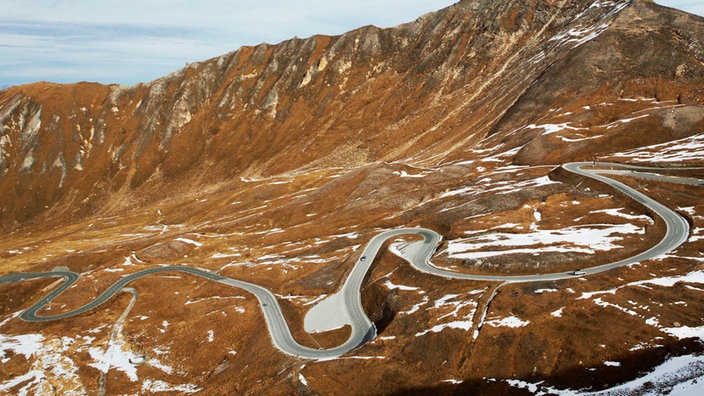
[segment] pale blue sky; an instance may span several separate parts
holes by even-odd
[[[454,0],[140,0],[0,0],[0,87],[38,81],[68,82],[83,81],[128,84],[152,80],[183,67],[186,62],[200,61],[226,53],[245,45],[254,45],[263,42],[276,43],[295,36],[308,37],[314,34],[338,34],[369,24],[387,27],[410,21],[425,13],[438,10],[456,2]],[[656,0],[661,4],[704,15],[704,0]]]

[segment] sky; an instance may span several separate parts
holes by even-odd
[[[92,81],[130,85],[150,81],[184,67],[186,63],[204,60],[230,52],[244,45],[254,45],[264,42],[274,44],[296,36],[303,38],[316,34],[336,35],[366,25],[389,27],[414,20],[421,15],[454,4],[455,0],[150,0],[0,0],[0,88],[38,81],[65,82]],[[661,4],[704,16],[704,0],[655,0]]]

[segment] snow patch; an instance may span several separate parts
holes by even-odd
[[[460,329],[468,331],[472,325],[472,319],[465,321],[454,321],[449,323],[441,324],[435,326],[428,330],[423,331],[415,334],[415,336],[422,336],[429,333],[437,333],[442,331],[446,329]]]
[[[677,276],[666,277],[662,277],[632,282],[625,286],[642,286],[647,284],[660,286],[671,287],[679,282],[687,283],[704,284],[704,271],[694,271],[685,275]]]
[[[422,301],[412,306],[409,310],[405,311],[399,312],[399,315],[409,315],[414,313],[420,310],[421,307],[425,305],[429,302],[429,297],[426,295],[425,297],[424,295]]]
[[[445,253],[451,258],[458,259],[473,259],[491,257],[500,255],[526,253],[532,254],[546,252],[571,252],[593,254],[599,251],[606,251],[619,248],[615,243],[624,239],[619,235],[632,234],[644,234],[644,228],[631,224],[608,224],[598,225],[594,224],[589,226],[577,226],[556,230],[544,230],[534,229],[533,232],[520,234],[512,233],[495,233],[480,235],[464,239],[450,240]],[[524,247],[519,249],[495,250],[501,247]],[[540,245],[534,248],[526,247]]]
[[[308,383],[306,379],[303,375],[304,374],[300,373],[298,375],[299,380],[304,386],[308,386]]]
[[[493,327],[504,327],[517,328],[527,326],[531,321],[524,321],[519,318],[515,316],[510,316],[505,318],[499,319],[489,320],[484,323]]]
[[[404,291],[415,291],[420,290],[420,288],[393,284],[391,281],[387,280],[384,284],[389,290],[393,290],[396,289]]]
[[[0,360],[3,364],[9,361],[11,359],[7,355],[8,350],[14,354],[21,354],[28,360],[42,348],[44,337],[39,334],[30,334],[11,336],[0,334],[0,351],[3,355],[0,355]]]
[[[566,389],[558,389],[544,385],[540,382],[532,383],[520,380],[509,379],[504,381],[514,387],[527,390],[533,394],[538,395],[558,394],[564,396],[588,396],[627,395],[635,394],[642,395],[657,395],[668,394],[672,396],[699,395],[704,392],[704,383],[700,380],[704,373],[704,356],[690,356],[676,357],[668,360],[646,375],[624,384],[600,391],[594,392],[577,391]],[[617,362],[605,362],[606,365],[616,366]]]
[[[624,218],[628,220],[644,221],[652,225],[654,222],[652,218],[646,215],[633,215],[621,212],[626,209],[620,208],[616,209],[606,209],[591,211],[588,213],[593,214],[603,213],[615,217],[619,217]]]
[[[571,123],[564,123],[560,124],[543,124],[539,125],[533,124],[528,125],[524,128],[531,129],[540,129],[544,130],[543,135],[548,135],[563,131],[567,129],[572,130],[583,130],[586,128],[581,128],[573,127],[569,125]]]
[[[53,393],[64,394],[85,394],[85,390],[78,375],[78,365],[65,354],[77,340],[69,337],[64,337],[48,340],[44,340],[42,336],[37,334],[14,336],[0,335],[0,347],[3,353],[2,362],[4,364],[11,359],[4,356],[5,350],[13,350],[27,358],[32,357],[31,366],[28,372],[17,376],[7,381],[0,383],[0,392],[6,392],[24,383],[20,389],[14,391],[13,394],[23,395],[34,394],[44,394],[53,388]]]
[[[216,253],[212,255],[211,258],[227,258],[240,257],[243,255],[240,253],[234,253],[230,254],[220,253]]]
[[[548,292],[556,292],[560,291],[558,289],[550,288],[547,288],[543,289],[537,289],[533,292],[536,294],[542,294]]]
[[[470,330],[473,323],[473,317],[476,311],[477,305],[476,301],[470,299],[460,298],[461,294],[448,294],[437,300],[431,309],[440,309],[445,311],[446,313],[437,318],[440,320],[451,317],[457,319],[447,323],[438,324],[427,330],[417,333],[416,336],[421,336],[432,332],[435,333],[440,332],[446,329],[457,329]],[[476,290],[466,293],[467,296],[479,294],[484,290]]]
[[[193,393],[200,392],[202,389],[193,384],[189,384],[173,385],[161,380],[156,380],[146,379],[142,384],[142,392],[146,392],[147,394],[151,394],[159,392],[170,392],[189,393]]]
[[[566,307],[563,307],[555,311],[551,312],[551,316],[556,317],[562,317],[563,312],[565,308]]]
[[[615,295],[617,291],[620,288],[617,288],[613,289],[601,291],[589,292],[582,292],[581,296],[576,298],[577,300],[584,299],[589,299],[597,295],[607,294],[611,294]]]
[[[22,375],[18,376],[0,384],[0,391],[9,393],[9,390],[25,382],[30,381],[28,384],[18,390],[16,394],[19,396],[24,396],[28,395],[30,390],[36,389],[40,388],[42,383],[46,378],[42,370],[32,370]]]
[[[614,1],[603,1],[597,0],[587,10],[576,16],[573,22],[576,23],[586,15],[588,11],[594,8],[611,8],[611,10],[594,23],[587,26],[583,26],[571,29],[555,36],[550,39],[551,42],[558,42],[558,46],[570,45],[573,49],[599,36],[609,27],[614,16],[626,7],[631,2],[625,1],[620,2]]]
[[[399,171],[394,171],[393,174],[397,175],[403,178],[423,178],[427,175],[423,173],[419,174],[409,174],[405,171],[397,172]]]
[[[701,382],[701,376],[704,375],[704,356],[680,356],[668,360],[654,369],[651,373],[622,385],[617,386],[606,390],[602,392],[588,393],[573,393],[576,394],[589,394],[598,395],[613,394],[668,394],[672,396],[690,394],[701,394],[693,390],[704,390],[704,386]],[[672,392],[667,392],[667,390],[672,390]]]
[[[116,369],[123,372],[133,382],[138,380],[136,365],[132,362],[137,360],[140,356],[123,348],[124,344],[119,341],[109,345],[108,350],[104,351],[99,347],[90,348],[88,351],[91,357],[95,362],[87,364],[97,369],[106,374],[112,368]]]
[[[661,328],[662,331],[667,333],[674,337],[679,339],[692,338],[698,338],[704,340],[704,326],[694,327],[684,326],[679,327]]]
[[[516,388],[522,389],[526,389],[530,392],[534,394],[538,391],[538,387],[541,382],[537,383],[529,383],[525,381],[519,380],[507,379],[509,380],[505,380],[508,384]]]
[[[203,246],[203,244],[187,238],[181,237],[177,238],[174,239],[177,241],[178,241],[193,245],[197,247],[199,247]]]
[[[531,188],[536,188],[559,183],[550,179],[547,175],[542,177],[516,182],[515,180],[501,181],[494,182],[491,178],[486,178],[481,180],[475,185],[464,187],[442,193],[439,199],[460,195],[472,195],[489,193],[493,192],[502,194],[511,193],[524,189]]]
[[[614,154],[614,157],[628,158],[631,162],[645,162],[649,163],[668,162],[701,161],[704,157],[701,153],[704,153],[704,132],[700,134],[669,142],[655,145],[641,147],[636,149]]]

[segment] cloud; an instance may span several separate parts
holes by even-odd
[[[118,24],[10,22],[0,21],[0,85],[4,82],[46,80],[62,82],[80,80],[95,80],[104,81],[112,76],[123,75],[127,80],[138,78],[148,68],[163,72],[165,68],[172,69],[183,62],[183,54],[187,53],[191,56],[207,56],[209,50],[203,31],[177,27],[155,27],[143,25]],[[137,63],[144,65],[143,69],[128,66]]]
[[[701,16],[704,16],[704,3],[700,0],[655,0],[656,3],[665,6],[678,9],[694,14]]]
[[[185,63],[207,59],[232,51],[244,45],[254,45],[263,42],[276,43],[295,36],[306,37],[316,34],[338,34],[368,24],[391,26],[414,19],[420,15],[449,5],[455,0],[356,0],[296,0],[203,0],[196,2],[181,0],[33,0],[5,0],[0,21],[0,85],[25,83],[40,80],[67,82],[86,80],[131,84],[141,81],[148,81],[183,67]]]

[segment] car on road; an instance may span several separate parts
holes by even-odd
[[[578,276],[582,275],[586,275],[586,271],[579,269],[575,269],[572,273],[572,275]]]
[[[365,261],[366,260],[366,256],[362,256],[360,260],[361,261]]]

